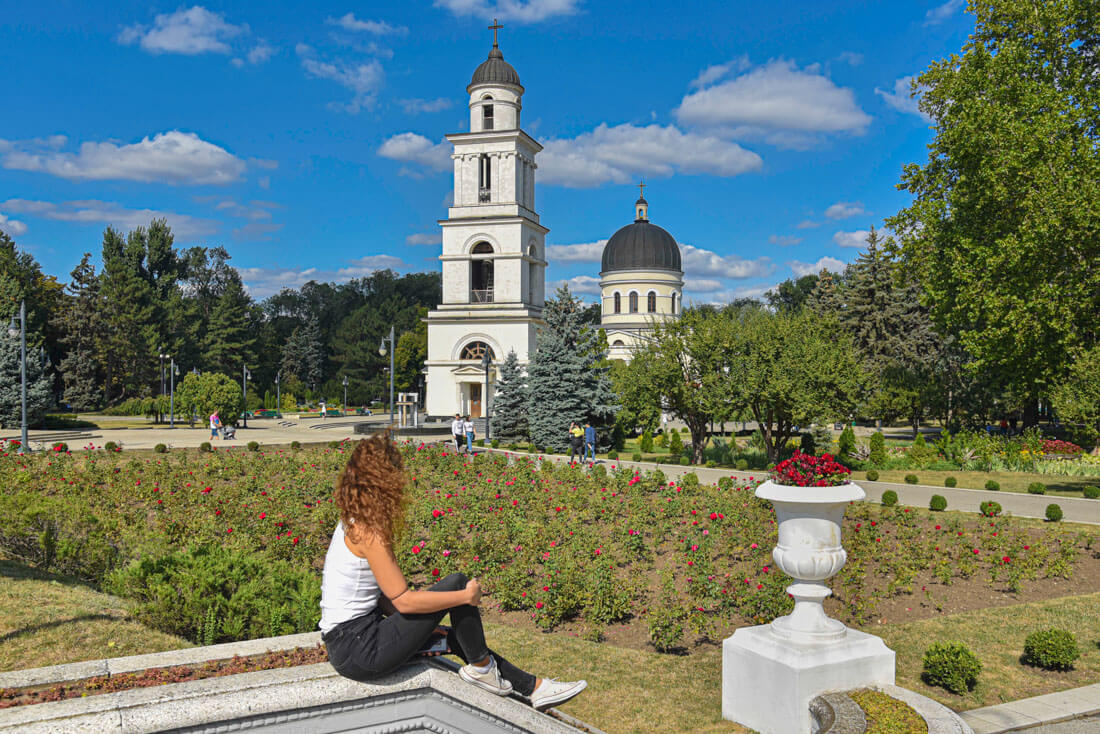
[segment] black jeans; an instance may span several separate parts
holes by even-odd
[[[498,665],[502,678],[512,683],[514,690],[524,696],[530,696],[534,689],[535,677],[513,665],[487,647],[478,607],[461,605],[433,613],[404,615],[400,612],[384,617],[378,607],[364,615],[342,623],[322,636],[331,662],[338,673],[353,680],[363,681],[382,676],[408,662],[430,637],[445,615],[449,613],[452,627],[448,639],[450,649],[466,662],[479,661],[491,654]],[[456,573],[444,578],[429,588],[433,591],[455,591],[465,589],[468,579],[464,574]]]
[[[572,462],[579,458],[583,459],[583,440],[579,438],[571,438],[571,445],[570,462]]]

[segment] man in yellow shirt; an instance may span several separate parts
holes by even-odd
[[[570,459],[570,464],[583,456],[583,443],[584,431],[576,422],[572,422],[569,429],[571,450]]]

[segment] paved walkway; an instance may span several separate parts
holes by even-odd
[[[976,734],[997,734],[1024,731],[1046,734],[1097,734],[1100,730],[1100,683],[1088,686],[964,712],[960,715],[969,724]]]
[[[898,493],[900,504],[927,508],[932,495],[939,494],[948,501],[948,509],[978,513],[980,504],[988,500],[994,500],[1001,504],[1004,513],[1022,517],[1045,519],[1045,507],[1054,502],[1062,507],[1065,521],[1090,524],[1100,524],[1100,500],[1065,497],[1042,496],[1019,493],[890,483],[861,480],[857,483],[866,491],[869,501],[880,501],[883,492],[891,489]],[[644,462],[599,460],[605,466],[618,465],[643,471],[659,469],[670,479],[678,479],[688,472],[694,472],[703,483],[716,483],[720,477],[728,476],[741,480],[766,477],[767,471],[746,471]],[[568,457],[561,455],[543,454],[544,458],[559,462],[567,461]],[[497,449],[482,449],[504,453],[516,453]]]

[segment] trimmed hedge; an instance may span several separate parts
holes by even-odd
[[[1091,485],[1083,487],[1083,497],[1090,499],[1100,499],[1100,487],[1092,486]]]
[[[1076,639],[1072,633],[1064,629],[1052,628],[1034,632],[1027,636],[1025,643],[1023,660],[1026,664],[1050,670],[1069,670],[1080,655]]]
[[[874,469],[869,469],[866,473],[866,477],[868,481],[877,481],[879,478],[879,472]]]
[[[1000,487],[999,482],[991,479],[985,483],[984,488],[989,491],[999,491]]]
[[[907,474],[904,479],[906,483],[911,484],[917,484],[919,481],[919,477],[914,474]]]
[[[1053,522],[1060,522],[1063,518],[1063,512],[1059,505],[1051,503],[1046,507],[1045,514],[1047,520]]]
[[[947,507],[947,499],[941,495],[935,494],[930,498],[929,509],[932,511],[944,511]]]
[[[957,479],[953,476],[949,476],[944,479],[944,486],[948,488],[955,488],[957,485]]]
[[[988,517],[995,517],[1000,515],[1002,511],[1002,507],[997,501],[985,501],[980,504],[981,514]]]
[[[898,501],[898,494],[893,490],[887,490],[883,493],[881,501],[884,506],[890,507],[896,505]]]
[[[922,677],[927,684],[942,687],[953,693],[961,694],[973,689],[977,682],[982,666],[976,655],[962,642],[947,642],[943,643],[934,643],[923,655],[923,670]]]
[[[1028,485],[1027,490],[1028,494],[1044,495],[1046,492],[1046,486],[1040,482],[1033,482]]]

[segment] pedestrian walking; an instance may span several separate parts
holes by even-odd
[[[455,450],[456,453],[463,452],[463,447],[465,434],[463,421],[460,415],[456,413],[451,425],[452,436]]]
[[[584,430],[575,422],[571,422],[569,432],[570,446],[571,450],[570,457],[570,463],[573,463],[579,457],[583,458],[583,450]]]
[[[584,461],[588,461],[595,462],[596,434],[596,430],[590,420],[585,422],[584,435]]]
[[[218,411],[214,411],[209,418],[209,425],[211,432],[210,440],[214,440],[218,438],[218,432],[221,424]]]
[[[320,416],[322,421],[325,421],[326,417],[327,409],[326,403],[322,400],[320,403]]]
[[[468,454],[473,454],[473,443],[475,436],[475,427],[468,414],[463,419],[463,429],[466,441],[466,450]]]

